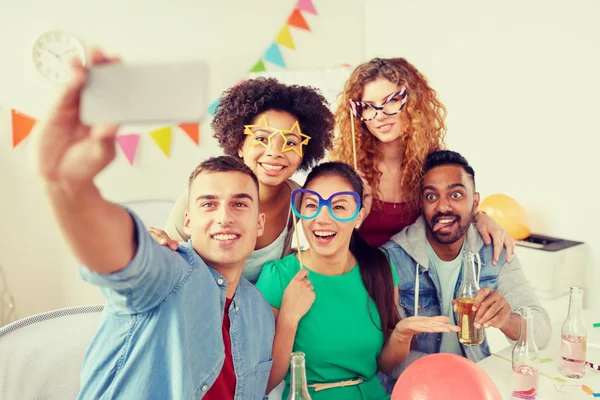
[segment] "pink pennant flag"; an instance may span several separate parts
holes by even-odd
[[[312,14],[317,15],[316,9],[315,8],[312,2],[312,0],[298,0],[296,7],[298,9]]]
[[[140,135],[138,134],[125,134],[117,136],[117,140],[124,154],[130,163],[132,165],[133,165],[139,143]]]

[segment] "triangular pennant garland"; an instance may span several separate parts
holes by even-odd
[[[179,125],[179,126],[196,144],[197,146],[199,143],[199,124],[197,123],[184,123]]]
[[[11,109],[11,120],[12,130],[13,148],[15,148],[29,136],[35,125],[38,121],[31,117],[14,109]],[[134,164],[140,142],[141,134],[137,133],[121,134],[115,138],[124,155],[130,164]],[[169,158],[171,147],[173,131],[173,126],[169,126],[158,129],[149,132],[149,134],[164,154]],[[177,125],[196,145],[199,145],[200,137],[200,124],[195,122],[193,123],[188,122]],[[238,84],[243,81],[242,79]]]
[[[296,6],[299,10],[316,15],[317,15],[316,9],[314,7],[312,0],[298,0],[297,6]]]
[[[264,59],[269,62],[271,63],[282,67],[285,68],[285,63],[281,52],[277,44],[278,43],[272,43],[272,44],[267,50],[264,54]]]
[[[295,51],[295,47],[288,25],[284,25],[280,32],[279,33],[276,39],[276,42],[281,45],[285,46]]]
[[[169,157],[171,143],[172,135],[172,127],[165,127],[150,132],[149,134],[167,157]]]
[[[291,26],[309,31],[310,31],[310,28],[307,23],[305,19],[299,9],[295,9],[290,16],[287,21],[289,26]]]
[[[264,63],[262,59],[261,59],[251,68],[250,72],[262,72],[266,71]]]
[[[293,50],[297,50],[289,28],[291,26],[309,31],[311,30],[302,12],[311,13],[309,14],[318,15],[312,0],[298,0],[294,9],[288,17],[287,22],[280,30],[275,40],[263,54],[261,58],[252,66],[249,72],[254,73],[266,72],[265,61],[283,68],[287,68],[281,51],[279,45],[284,46]],[[219,100],[219,98],[209,105],[209,114],[214,117]]]
[[[275,40],[252,67],[249,72],[258,73],[267,71],[265,61],[286,69],[286,64],[280,46],[284,46],[292,50],[296,50],[295,44],[289,26],[309,31],[311,30],[302,12],[318,15],[312,0],[298,0],[296,6],[279,32]],[[11,113],[13,148],[17,147],[22,141],[28,137],[37,121],[29,116],[12,109]],[[134,164],[140,141],[140,134],[125,134],[117,136],[117,142],[130,164]],[[165,156],[169,158],[170,154],[173,128],[168,126],[148,132]],[[199,123],[182,123],[178,125],[192,141],[198,145],[200,140],[200,130]],[[211,103],[208,110],[212,117],[215,113],[221,98],[218,98]],[[236,85],[246,81],[242,79]]]
[[[216,111],[216,109],[220,100],[220,98],[218,98],[210,104],[209,108],[208,112],[209,110],[210,115],[214,115]]]
[[[19,145],[30,133],[36,123],[35,119],[12,109],[11,112],[12,128],[13,144],[13,148]]]
[[[125,156],[131,165],[133,165],[139,144],[140,136],[139,134],[125,134],[117,136],[117,141],[123,152]]]

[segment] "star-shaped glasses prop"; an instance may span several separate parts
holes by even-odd
[[[287,130],[283,130],[270,127],[267,118],[263,115],[259,120],[257,124],[251,125],[245,125],[244,134],[251,136],[252,139],[251,146],[261,145],[267,149],[270,149],[273,138],[279,135],[282,139],[282,147],[281,152],[293,151],[301,157],[303,157],[303,146],[307,145],[312,136],[302,133],[298,121],[293,124],[291,128]]]

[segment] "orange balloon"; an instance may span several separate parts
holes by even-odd
[[[493,194],[483,200],[480,204],[479,209],[487,214],[500,224],[511,236],[514,240],[522,240],[530,236],[531,232],[528,223],[527,215],[522,205],[509,196],[502,194]]]
[[[419,359],[410,365],[400,376],[395,385],[390,400],[501,400],[502,398],[497,388],[489,376],[473,362],[456,354],[442,353],[428,355]]]

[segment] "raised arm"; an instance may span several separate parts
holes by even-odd
[[[46,192],[59,226],[76,258],[90,269],[98,273],[107,274],[122,270],[133,259],[137,246],[132,219],[126,210],[103,199],[92,179],[114,159],[117,126],[98,126],[90,127],[83,125],[79,119],[79,109],[81,93],[87,77],[87,71],[77,59],[73,62],[71,79],[51,112],[41,124],[38,134],[38,158],[39,170],[44,181]],[[118,59],[107,57],[99,51],[93,51],[90,55],[91,64],[118,62]]]

